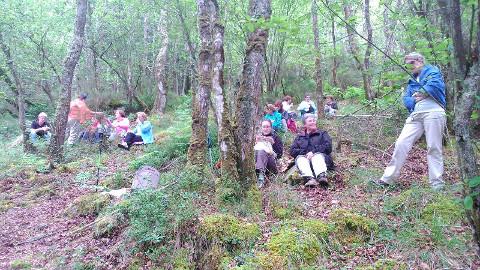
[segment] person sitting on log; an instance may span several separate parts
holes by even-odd
[[[332,142],[330,137],[327,132],[317,128],[316,116],[312,114],[305,114],[302,121],[304,126],[292,144],[290,151],[290,155],[295,159],[295,163],[302,176],[307,187],[314,187],[320,185],[325,188],[328,187],[327,174],[327,170],[334,170],[334,165],[333,160],[330,155],[332,151]]]
[[[261,188],[263,187],[265,182],[265,178],[267,174],[276,174],[277,170],[276,159],[278,159],[282,156],[283,152],[283,143],[279,136],[277,136],[273,130],[271,121],[267,120],[263,120],[261,124],[261,133],[256,136],[256,143],[254,147],[255,153],[256,171],[258,175],[257,182],[258,187]]]
[[[45,112],[41,112],[38,116],[37,120],[32,121],[31,127],[30,138],[31,142],[36,142],[37,138],[38,137],[42,138],[48,141],[50,138],[50,133],[49,131],[51,127],[49,123],[47,121],[47,115]]]
[[[143,112],[137,112],[137,117],[136,122],[137,124],[134,130],[127,133],[122,143],[118,144],[118,147],[122,148],[128,151],[133,144],[148,144],[153,143],[154,139],[153,134],[152,125],[147,119],[147,115]]]

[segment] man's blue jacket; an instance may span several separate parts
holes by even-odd
[[[446,107],[446,101],[445,84],[443,80],[443,77],[440,71],[437,67],[430,65],[425,65],[420,73],[418,82],[412,78],[409,79],[404,97],[403,96],[404,105],[411,114],[413,112],[415,105],[415,99],[411,96],[416,92],[422,92],[424,91],[437,102],[445,109]]]

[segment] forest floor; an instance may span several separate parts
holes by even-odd
[[[261,229],[261,237],[256,242],[254,250],[265,250],[266,244],[278,230],[276,228],[293,217],[329,222],[336,209],[344,209],[375,222],[377,227],[366,240],[358,243],[330,242],[325,246],[326,254],[317,257],[313,268],[302,269],[478,269],[480,264],[461,203],[462,197],[454,151],[449,145],[445,148],[446,191],[437,193],[430,190],[426,179],[427,169],[425,146],[420,142],[412,149],[397,186],[386,189],[372,185],[370,181],[380,176],[385,165],[389,160],[392,149],[388,146],[385,151],[347,147],[334,155],[337,168],[329,189],[307,189],[300,185],[291,187],[283,183],[284,174],[271,179],[270,184],[262,190],[262,212],[257,214],[240,214],[240,220],[258,224]],[[159,269],[155,259],[147,252],[142,252],[129,233],[128,224],[122,225],[106,236],[96,234],[95,220],[101,211],[99,203],[89,213],[81,213],[76,203],[83,197],[96,192],[100,185],[112,188],[129,187],[135,171],[131,165],[132,161],[140,162],[145,155],[143,146],[128,152],[112,147],[100,155],[96,145],[82,145],[67,150],[67,162],[50,172],[41,169],[46,161],[41,157],[21,154],[18,149],[3,155],[2,159],[16,159],[8,166],[4,166],[0,183],[0,269]],[[209,199],[215,194],[208,190],[198,202],[201,206],[199,219],[216,212],[223,211],[216,200]],[[239,259],[232,259],[222,264],[223,268],[234,268]],[[168,133],[159,132],[156,136],[161,146]],[[296,269],[302,267],[287,263],[284,269]],[[171,124],[168,120],[157,126],[158,130]],[[166,269],[192,269],[170,266]],[[187,129],[185,123],[176,132]],[[430,220],[432,214],[442,218]],[[287,211],[285,216],[279,209]],[[343,232],[335,231],[338,236]]]

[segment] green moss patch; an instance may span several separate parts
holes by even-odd
[[[97,237],[106,237],[112,235],[116,230],[117,229],[126,223],[126,217],[123,213],[117,212],[113,213],[109,213],[104,215],[99,216],[96,221],[94,228],[94,236]]]
[[[441,222],[449,225],[454,223],[462,219],[464,215],[464,211],[462,205],[452,199],[448,198],[444,196],[440,196],[430,203],[425,206],[421,213],[421,217],[425,222],[431,223],[437,220]]]
[[[381,259],[377,261],[372,265],[363,267],[357,267],[356,270],[407,270],[408,266],[404,263],[389,259]]]
[[[70,209],[70,213],[73,215],[83,216],[90,215],[96,215],[100,213],[105,207],[109,205],[110,201],[110,196],[106,194],[95,193],[91,193],[79,197],[75,199]]]
[[[206,236],[207,239],[214,242],[220,243],[226,246],[236,246],[240,245],[247,246],[251,246],[261,235],[260,227],[256,224],[243,222],[231,215],[227,214],[213,214],[215,215],[206,216],[201,223],[200,228],[201,233]]]
[[[330,218],[333,225],[336,237],[340,242],[344,244],[353,243],[360,243],[365,242],[369,240],[372,234],[378,231],[378,224],[373,220],[367,217],[356,214],[344,209],[337,209],[331,213]]]

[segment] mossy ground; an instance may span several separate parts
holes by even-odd
[[[32,244],[19,245],[4,249],[8,262],[0,261],[0,266],[10,267],[10,262],[19,254],[30,252],[29,248],[35,249],[39,256],[28,260],[32,268],[61,269],[87,269],[119,267],[123,269],[267,269],[272,270],[295,269],[419,269],[425,264],[434,269],[472,269],[479,265],[472,238],[461,203],[461,188],[458,184],[452,150],[447,147],[445,155],[447,190],[440,193],[432,192],[425,179],[426,171],[414,171],[426,164],[426,152],[417,146],[413,150],[397,186],[384,190],[369,183],[379,176],[388,158],[384,153],[353,144],[334,154],[338,172],[329,190],[311,190],[283,183],[284,176],[273,178],[268,186],[261,190],[253,188],[247,192],[246,199],[239,200],[235,184],[216,177],[215,168],[198,175],[185,166],[185,155],[190,129],[188,101],[184,101],[175,115],[167,114],[163,118],[153,119],[157,139],[155,145],[127,153],[115,148],[108,149],[108,154],[98,155],[95,148],[89,146],[67,149],[67,161],[49,174],[35,171],[37,167],[45,165],[44,159],[34,156],[23,156],[10,168],[6,168],[5,173],[11,175],[0,188],[0,218],[15,219],[17,211],[27,216],[39,215],[43,220],[24,225],[25,235],[16,235],[13,244],[32,239],[40,230],[51,227],[65,233],[64,236],[52,235]],[[161,171],[160,185],[166,188],[146,196],[134,195],[114,206],[110,199],[100,194],[97,189],[112,189],[128,187],[136,168],[143,165],[152,165]],[[74,231],[95,220],[96,224],[69,236],[68,231]],[[96,167],[100,167],[99,182],[100,187],[96,186]],[[14,225],[9,223],[7,231],[15,234]],[[214,161],[218,156],[218,149],[211,149]],[[55,210],[47,216],[44,210],[49,207]],[[141,206],[147,210],[136,216]],[[51,243],[60,243],[61,248],[52,247]],[[320,124],[334,126],[331,121]],[[291,140],[293,136],[286,135],[286,140]],[[66,209],[71,215],[64,215]]]

